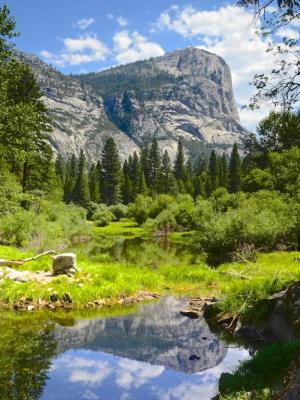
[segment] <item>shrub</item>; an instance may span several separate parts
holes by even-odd
[[[100,204],[97,209],[94,213],[92,217],[92,219],[98,227],[103,227],[107,225],[115,219],[115,217],[113,213],[112,213],[107,205],[103,204]]]
[[[175,202],[175,198],[167,194],[159,194],[154,200],[151,205],[151,207],[149,213],[149,217],[152,218],[156,218],[162,211],[167,209],[171,204]]]
[[[206,214],[202,209],[201,219],[198,215],[197,233],[195,237],[195,241],[200,249],[210,254],[226,254],[235,252],[245,244],[252,245],[256,248],[270,249],[275,248],[278,243],[285,241],[295,240],[295,232],[297,224],[297,218],[295,214],[295,207],[290,203],[286,197],[275,192],[260,191],[250,196],[241,203],[240,207],[235,209],[231,208],[224,212],[215,212],[213,213],[208,210]]]
[[[172,210],[166,209],[161,212],[155,219],[149,218],[147,220],[144,225],[145,229],[150,232],[153,233],[157,231],[162,231],[162,233],[167,234],[177,228],[177,223],[174,214]]]
[[[113,214],[115,218],[113,218],[117,221],[121,220],[122,218],[126,218],[128,215],[128,206],[127,206],[123,204],[117,204],[109,207],[109,209]]]
[[[0,240],[2,244],[9,244],[21,247],[31,248],[37,251],[42,251],[48,248],[59,249],[68,245],[74,241],[79,236],[86,236],[90,234],[90,230],[85,217],[86,211],[79,207],[72,205],[67,205],[61,202],[57,203],[53,203],[49,201],[40,199],[34,203],[32,207],[28,210],[20,208],[19,210],[9,214],[3,215],[0,219]]]
[[[269,171],[267,170],[263,170],[256,168],[258,169],[253,169],[244,179],[243,186],[243,190],[247,192],[256,192],[260,190],[273,190],[274,187],[273,178]]]
[[[146,221],[149,216],[150,209],[154,200],[150,197],[141,195],[138,195],[135,202],[129,206],[129,215],[133,217],[136,222],[140,225],[141,225],[146,222]]]
[[[194,213],[195,208],[195,204],[192,197],[189,195],[179,195],[177,198],[177,203],[174,203],[174,205],[170,207],[171,212],[173,212],[175,217],[176,223],[182,227],[189,229],[193,229],[194,225],[193,215]]]

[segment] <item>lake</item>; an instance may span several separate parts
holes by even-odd
[[[222,373],[233,371],[240,362],[249,358],[249,350],[237,344],[230,344],[218,334],[212,331],[204,319],[193,320],[181,315],[180,310],[187,300],[169,296],[148,304],[139,304],[136,309],[129,309],[127,315],[112,317],[95,317],[84,318],[79,315],[66,314],[65,317],[58,317],[55,313],[44,316],[38,313],[23,315],[12,318],[3,313],[0,318],[1,339],[0,382],[1,400],[11,399],[26,400],[153,400],[209,400],[217,393],[219,377]]]

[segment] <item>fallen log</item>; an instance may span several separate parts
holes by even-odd
[[[10,260],[0,259],[0,266],[9,266],[7,267],[19,266],[23,265],[23,264],[28,262],[33,261],[47,255],[51,257],[52,254],[56,254],[57,253],[53,250],[49,250],[47,251],[46,251],[37,255],[27,258],[19,260]]]

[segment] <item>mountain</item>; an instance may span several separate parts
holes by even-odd
[[[97,159],[105,136],[113,136],[118,145],[122,158],[133,152],[156,137],[162,149],[167,149],[174,157],[179,137],[183,140],[185,147],[191,152],[206,145],[226,148],[236,142],[240,142],[247,131],[241,126],[233,94],[230,69],[221,57],[197,48],[191,47],[170,53],[160,57],[111,68],[102,72],[69,76],[62,74],[32,55],[22,54],[23,59],[34,69],[44,95],[44,99],[53,120],[54,131],[51,141],[56,150],[64,154],[72,152],[78,153],[82,147],[91,159]]]
[[[138,151],[139,147],[126,135],[115,126],[108,118],[105,111],[102,97],[96,94],[92,88],[84,85],[77,79],[71,76],[64,75],[56,70],[51,66],[43,62],[37,57],[31,54],[19,53],[18,55],[20,59],[30,65],[34,72],[43,94],[43,100],[46,105],[52,122],[53,130],[50,139],[54,151],[65,156],[69,155],[73,153],[79,155],[81,149],[84,149],[87,155],[90,160],[98,160],[105,137],[109,136],[113,136],[118,146],[122,158],[128,157],[131,152]]]

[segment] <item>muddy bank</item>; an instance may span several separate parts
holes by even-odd
[[[55,291],[49,295],[49,299],[42,299],[34,300],[28,297],[23,297],[13,304],[6,303],[4,302],[0,303],[0,308],[21,311],[30,311],[47,309],[54,311],[60,309],[70,310],[87,309],[98,309],[103,307],[107,307],[119,305],[132,305],[141,302],[154,300],[160,298],[159,294],[146,291],[140,291],[133,295],[122,295],[115,299],[96,299],[80,306],[73,302],[71,295],[67,292],[59,296]]]

